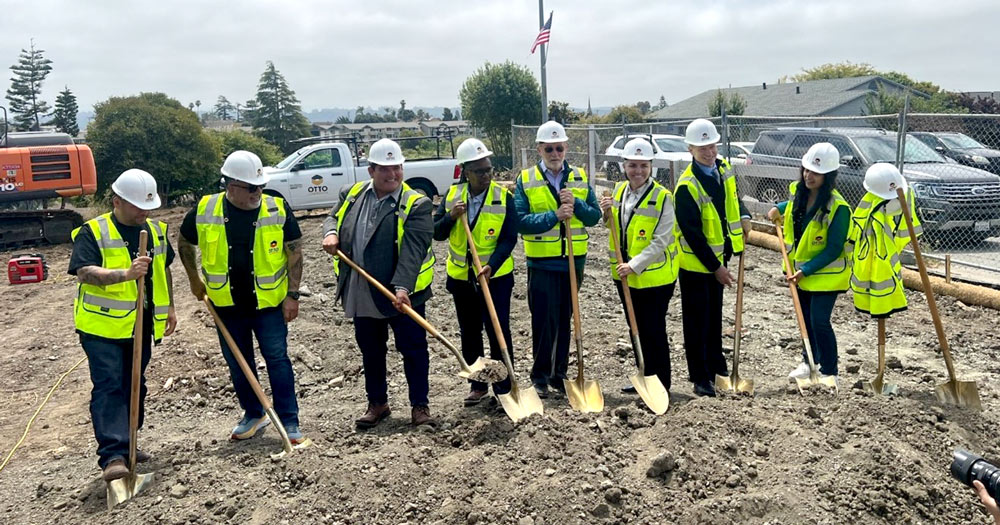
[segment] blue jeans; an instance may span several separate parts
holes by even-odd
[[[88,360],[93,387],[91,395],[90,410],[95,436],[98,443],[98,466],[103,469],[114,457],[128,458],[129,408],[131,390],[131,375],[133,344],[132,339],[112,340],[81,334],[80,341]],[[143,426],[144,414],[144,402],[147,392],[144,373],[150,359],[152,337],[148,335],[142,347],[139,417],[139,428]],[[146,333],[151,335],[151,323],[147,323]]]
[[[275,410],[283,425],[298,425],[298,407],[295,392],[294,375],[291,363],[287,353],[287,328],[281,308],[268,308],[250,313],[229,311],[222,309],[218,310],[219,315],[255,376],[259,381],[253,350],[253,336],[255,335],[268,371]],[[246,416],[253,418],[258,418],[264,415],[263,407],[253,391],[221,333],[218,332],[224,358],[228,365],[236,394]]]
[[[841,292],[810,292],[799,289],[798,293],[814,359],[821,373],[825,375],[838,375],[838,354],[836,337],[831,324],[831,316],[837,298]],[[804,348],[803,350],[803,362],[808,362]]]
[[[384,404],[388,402],[386,361],[388,334],[388,329],[392,327],[396,349],[402,354],[404,373],[407,381],[411,406],[427,406],[429,390],[429,357],[426,333],[424,329],[407,315],[401,314],[384,319],[379,319],[368,317],[354,317],[354,323],[356,340],[362,353],[367,399],[372,404]],[[426,305],[413,306],[413,310],[423,316]]]

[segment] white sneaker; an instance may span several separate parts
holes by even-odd
[[[810,375],[810,366],[806,363],[800,363],[796,369],[789,373],[788,377],[793,380],[796,379],[807,379]]]

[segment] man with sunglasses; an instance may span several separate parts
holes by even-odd
[[[478,279],[461,216],[466,215],[477,252],[483,264],[481,273],[488,280],[490,293],[506,345],[513,355],[512,339],[509,326],[510,300],[514,282],[512,253],[517,241],[516,222],[517,218],[512,199],[507,190],[492,180],[493,168],[490,158],[493,154],[479,139],[468,138],[456,149],[456,158],[462,169],[462,180],[451,187],[434,216],[434,239],[449,241],[446,289],[453,295],[460,329],[463,357],[470,363],[484,355],[482,332],[485,327],[490,345],[490,358],[501,361],[503,357]],[[488,384],[470,380],[470,392],[464,401],[465,406],[477,406],[488,394]],[[510,379],[493,384],[494,395],[502,395],[510,392]]]
[[[268,178],[257,155],[247,151],[235,151],[227,157],[222,168],[224,191],[202,197],[197,205],[185,216],[180,230],[179,251],[193,294],[200,300],[207,295],[239,348],[231,349],[219,332],[220,344],[244,415],[230,435],[233,440],[249,439],[271,423],[231,352],[240,351],[256,376],[253,340],[255,335],[267,366],[276,412],[293,444],[305,441],[299,427],[293,368],[287,352],[287,324],[297,317],[300,284],[303,266],[300,228],[283,198],[261,194]],[[201,251],[201,275],[195,265],[195,245]]]
[[[528,302],[532,317],[533,363],[531,378],[539,397],[547,397],[549,386],[561,395],[564,389],[562,380],[566,378],[570,338],[571,305],[567,243],[572,241],[578,282],[582,283],[589,236],[585,228],[597,224],[602,212],[583,168],[570,166],[565,160],[568,142],[564,126],[550,120],[539,127],[536,134],[537,150],[542,160],[536,165],[522,171],[516,182],[515,205],[518,218],[518,230],[523,237],[528,273]],[[564,222],[569,219],[569,232]]]

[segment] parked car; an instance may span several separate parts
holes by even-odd
[[[691,162],[692,157],[682,136],[666,134],[631,134],[626,136],[617,136],[605,152],[606,155],[615,156],[620,156],[625,144],[630,140],[636,138],[646,138],[654,148],[654,155],[656,160]],[[622,173],[622,164],[618,162],[606,162],[601,167],[610,178]]]
[[[719,156],[728,160],[731,165],[743,165],[751,163],[749,156],[755,142],[730,142],[728,145],[724,143],[720,143],[718,147],[718,152]]]
[[[986,171],[959,164],[942,156],[915,137],[905,142],[903,175],[915,190],[917,210],[929,239],[954,239],[973,244],[1000,233],[1000,177]],[[867,128],[779,128],[761,132],[751,153],[752,166],[745,166],[739,174],[743,187],[749,187],[753,195],[763,202],[774,202],[787,198],[789,182],[797,179],[801,158],[809,147],[818,142],[831,142],[842,155],[837,181],[838,189],[851,204],[856,204],[865,193],[862,184],[866,169],[876,162],[896,162],[897,134],[889,131]]]
[[[263,192],[283,197],[293,210],[303,210],[332,207],[339,199],[339,192],[343,186],[370,179],[367,168],[369,163],[344,142],[322,142],[305,146],[288,156],[273,167],[263,168],[271,176]],[[436,195],[445,195],[450,185],[460,178],[460,168],[454,158],[436,159],[407,160],[404,165],[404,182],[414,189],[432,197]]]
[[[962,164],[989,171],[1000,175],[1000,151],[988,147],[962,133],[954,132],[912,132],[908,134],[917,138],[938,152]]]

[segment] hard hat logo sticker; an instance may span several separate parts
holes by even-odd
[[[708,139],[708,133],[706,132],[704,133],[702,133],[701,138],[704,139]]]
[[[392,159],[393,157],[393,153],[391,152],[387,152],[386,154],[386,158],[388,159]]]
[[[554,130],[555,131],[552,131],[551,135],[553,138],[557,138],[558,136],[558,132]]]
[[[813,163],[814,165],[818,166],[821,164],[821,160],[819,157],[815,157],[817,158],[814,158]]]
[[[476,148],[476,152],[478,153],[482,153],[483,152],[483,148],[481,146],[477,146]]]
[[[154,200],[153,193],[147,193],[145,200],[148,202],[152,202]]]

